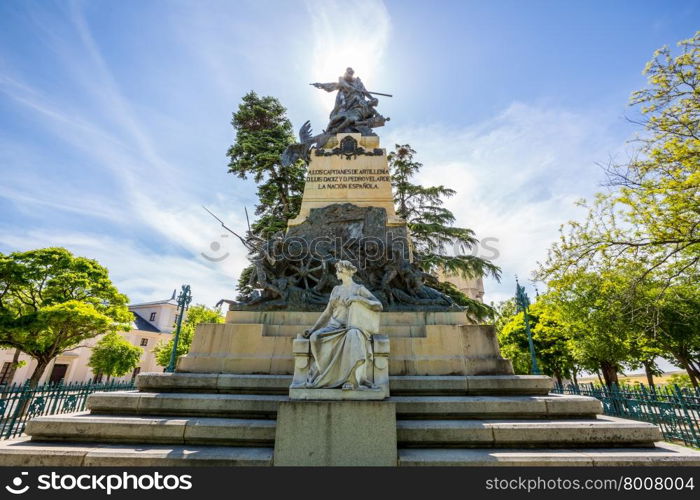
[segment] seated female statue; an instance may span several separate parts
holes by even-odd
[[[358,390],[375,389],[372,379],[373,358],[371,337],[379,323],[379,313],[382,309],[382,304],[373,294],[362,285],[354,282],[352,277],[358,269],[349,261],[340,261],[335,264],[337,277],[343,282],[333,289],[327,306],[313,327],[303,335],[309,339],[313,361],[306,384],[307,388],[341,388],[345,390]]]

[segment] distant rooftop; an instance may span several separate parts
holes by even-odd
[[[161,330],[156,327],[144,318],[132,311],[131,311],[134,318],[132,325],[133,329],[144,331],[155,332],[161,332]]]
[[[172,305],[177,305],[176,294],[176,290],[173,290],[172,296],[168,299],[156,301],[146,302],[142,303],[130,304],[129,307],[140,307],[144,306],[163,305],[169,304]]]
[[[164,300],[148,302],[143,303],[131,304],[127,307],[140,307],[145,306],[160,305],[169,304],[173,305],[177,305],[177,301],[174,299],[166,299],[168,300]]]

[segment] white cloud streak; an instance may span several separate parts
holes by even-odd
[[[610,134],[609,127],[615,118],[604,112],[577,113],[550,107],[514,103],[496,117],[488,121],[461,128],[432,125],[416,129],[392,128],[384,143],[390,149],[394,143],[410,143],[418,153],[418,158],[424,165],[418,180],[422,184],[431,185],[442,184],[458,191],[445,205],[455,213],[458,225],[471,228],[481,240],[496,238],[497,242],[489,241],[489,246],[496,247],[499,254],[493,261],[503,269],[503,280],[500,284],[491,279],[485,282],[487,302],[505,300],[513,295],[515,273],[526,282],[538,261],[544,260],[548,246],[557,239],[559,226],[568,220],[581,217],[581,211],[574,205],[577,200],[598,190],[604,175],[596,163],[604,159],[622,143],[621,139]],[[479,254],[490,258],[491,251],[482,248]]]
[[[234,227],[243,227],[243,217],[226,206],[226,199],[215,192],[207,199],[198,199],[188,185],[183,185],[183,167],[163,158],[145,126],[119,89],[119,85],[103,57],[78,4],[74,2],[69,10],[69,29],[62,27],[61,36],[51,31],[44,32],[46,40],[57,42],[51,48],[61,60],[70,61],[64,68],[72,78],[74,86],[84,92],[69,99],[31,85],[4,68],[0,80],[0,91],[16,103],[42,127],[44,133],[65,143],[85,165],[70,167],[74,170],[85,167],[87,176],[103,177],[107,183],[100,192],[83,193],[60,175],[48,182],[42,179],[43,169],[54,159],[32,150],[33,161],[28,163],[25,148],[10,143],[1,153],[4,183],[0,190],[0,196],[12,201],[24,212],[31,206],[37,217],[56,211],[102,219],[114,225],[125,225],[134,232],[149,233],[155,248],[146,249],[129,238],[121,243],[117,238],[73,233],[69,227],[64,234],[56,231],[27,233],[21,228],[3,227],[0,243],[11,249],[26,249],[38,246],[65,246],[74,252],[95,258],[112,269],[120,287],[136,300],[157,298],[170,288],[182,282],[191,282],[195,291],[210,302],[214,296],[231,298],[234,294],[235,277],[245,264],[245,252],[238,244],[223,245],[217,255],[211,251],[210,242],[223,241],[220,227],[199,205],[205,203]],[[227,252],[231,255],[216,265],[203,257],[202,252],[217,259]],[[79,42],[77,46],[68,44],[66,31]],[[115,228],[106,225],[104,234],[110,234]]]

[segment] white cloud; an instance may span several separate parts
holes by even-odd
[[[383,143],[389,147],[396,143],[409,143],[418,151],[417,159],[424,164],[418,180],[421,184],[442,184],[458,191],[446,204],[456,215],[458,224],[473,229],[481,240],[496,238],[498,243],[489,242],[500,252],[494,261],[503,271],[502,284],[487,279],[485,300],[497,302],[513,296],[515,273],[526,282],[537,263],[545,258],[548,247],[557,238],[559,225],[582,215],[574,202],[598,190],[603,175],[596,162],[603,161],[622,143],[622,139],[610,134],[609,126],[615,118],[601,110],[579,113],[550,107],[515,103],[492,120],[461,128],[449,128],[442,125],[427,125],[418,129],[392,128]],[[481,255],[489,258],[491,251],[481,249]]]
[[[196,301],[198,292],[209,303],[213,298],[234,297],[236,276],[246,263],[241,243],[222,236],[225,231],[199,206],[204,203],[234,228],[244,228],[244,217],[231,204],[231,198],[222,196],[219,192],[198,189],[185,181],[192,178],[192,166],[167,160],[161,152],[169,144],[155,141],[145,121],[122,94],[119,87],[91,34],[89,26],[76,4],[72,4],[68,23],[44,33],[58,59],[67,61],[64,69],[75,93],[62,95],[39,83],[31,85],[5,67],[0,78],[0,90],[38,125],[38,133],[52,141],[61,142],[74,158],[56,157],[50,147],[44,150],[3,136],[0,157],[3,173],[0,196],[15,203],[19,212],[33,218],[37,226],[51,226],[57,214],[81,216],[79,224],[90,218],[98,218],[103,222],[101,237],[91,233],[78,234],[72,225],[60,230],[26,232],[25,228],[4,219],[0,241],[11,250],[47,246],[65,246],[78,254],[93,257],[109,267],[119,288],[139,301],[160,297],[168,289],[180,283],[191,282]],[[74,183],[82,178],[103,183],[86,192]],[[227,252],[231,255],[219,263],[210,262],[202,254],[217,258]],[[149,246],[133,241],[139,234],[149,236]],[[218,253],[211,250],[210,244],[215,241],[222,245]],[[69,45],[69,38],[78,44]]]
[[[114,238],[105,234],[80,233],[61,231],[46,232],[33,230],[22,234],[0,234],[0,244],[13,249],[22,250],[52,246],[62,246],[77,255],[93,258],[109,269],[112,281],[135,302],[164,299],[169,295],[172,289],[177,288],[186,283],[192,285],[193,302],[213,306],[220,298],[234,298],[234,290],[235,284],[231,268],[242,266],[244,258],[241,251],[237,249],[235,243],[222,240],[219,235],[212,235],[212,240],[218,239],[222,247],[216,252],[209,250],[207,254],[211,257],[220,257],[229,252],[230,257],[219,263],[212,262],[200,256],[192,256],[163,253],[144,248],[137,241]]]

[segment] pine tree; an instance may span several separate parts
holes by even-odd
[[[276,98],[269,96],[261,97],[252,91],[245,95],[238,109],[233,115],[232,124],[236,133],[235,142],[228,150],[229,164],[229,172],[236,174],[239,178],[246,179],[250,174],[258,187],[258,203],[255,208],[255,214],[259,217],[252,226],[253,231],[263,237],[268,237],[278,231],[286,230],[287,220],[296,216],[300,208],[306,170],[304,164],[300,161],[287,167],[282,166],[279,159],[281,154],[287,146],[295,142],[292,125],[286,115],[286,109]]]
[[[469,279],[490,275],[498,279],[500,275],[500,269],[488,260],[466,253],[477,245],[478,241],[471,229],[452,226],[456,219],[453,213],[443,206],[445,199],[455,195],[456,191],[441,185],[425,187],[410,181],[420,170],[423,165],[414,159],[416,152],[409,144],[397,145],[388,157],[397,215],[407,222],[413,244],[415,257],[423,271],[435,275],[439,270]],[[466,296],[449,282],[438,282],[431,285],[452,297],[460,305],[466,306],[476,317],[483,317],[491,312],[491,308]]]

